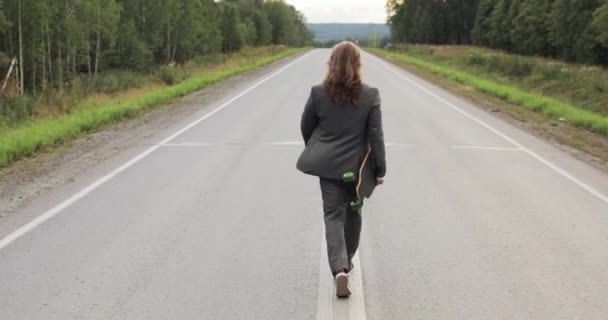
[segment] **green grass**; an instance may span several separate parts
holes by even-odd
[[[38,119],[19,127],[3,131],[0,136],[0,166],[3,166],[46,149],[74,139],[85,133],[108,124],[133,117],[148,109],[167,102],[178,97],[184,96],[235,75],[253,70],[297,53],[305,49],[288,49],[278,53],[256,59],[243,64],[231,65],[227,68],[212,72],[186,80],[176,85],[140,96],[116,102],[106,106],[91,108],[80,108],[73,113],[55,118]]]
[[[534,56],[525,56],[481,47],[471,46],[398,45],[392,48],[392,52],[397,52],[441,66],[451,68],[455,70],[482,77],[487,80],[524,89],[528,92],[550,97],[573,105],[579,108],[608,116],[608,69],[597,66],[568,63],[558,60]]]
[[[554,119],[565,118],[567,122],[575,126],[587,129],[593,132],[608,136],[608,118],[595,112],[585,110],[585,108],[561,101],[555,98],[537,94],[522,89],[515,86],[502,84],[485,78],[427,61],[407,54],[375,49],[370,49],[369,51],[380,56],[420,68],[431,73],[471,87],[477,90],[508,102],[545,115]]]

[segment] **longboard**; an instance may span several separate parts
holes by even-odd
[[[371,151],[371,147],[366,154],[359,170],[358,179],[356,189],[358,199],[362,200],[365,198],[370,198],[374,191],[377,185],[377,179],[376,174],[375,165]]]
[[[343,175],[344,182],[354,184],[352,189],[354,193],[353,198],[355,198],[350,204],[353,209],[358,210],[362,208],[364,198],[370,198],[377,185],[377,179],[375,169],[375,165],[371,151],[371,148],[369,148],[361,164],[357,173],[352,172],[348,172]]]

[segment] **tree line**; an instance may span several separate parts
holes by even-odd
[[[418,44],[474,44],[521,54],[554,57],[575,62],[608,64],[608,1],[604,0],[388,0],[389,18],[393,41]]]
[[[17,74],[22,90],[33,92],[62,86],[78,75],[86,75],[93,78],[102,70],[115,69],[139,71],[147,71],[159,65],[171,63],[183,63],[200,55],[236,51],[245,46],[283,45],[300,46],[312,43],[313,37],[306,27],[303,15],[293,7],[280,0],[268,1],[260,0],[113,0],[0,0],[0,74],[4,75],[14,57],[18,60]]]

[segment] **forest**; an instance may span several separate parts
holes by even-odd
[[[392,40],[399,43],[426,44],[473,44],[520,54],[541,56],[561,59],[572,62],[608,65],[608,1],[604,0],[389,0],[387,4]]]
[[[182,64],[196,57],[223,52],[227,53],[237,51],[243,47],[275,45],[300,46],[312,43],[313,35],[306,29],[304,16],[294,8],[282,1],[245,0],[62,0],[0,0],[0,74],[4,75],[15,60],[14,82],[19,94],[35,95],[49,90],[60,90],[76,79],[90,82],[102,72],[110,70],[126,70],[138,72],[148,72],[161,65]]]

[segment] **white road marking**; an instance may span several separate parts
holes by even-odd
[[[171,143],[159,144],[158,147],[213,147],[217,146],[240,147],[269,146],[275,146],[279,147],[284,146],[304,146],[304,142],[300,141],[277,141],[275,142],[193,142]],[[522,149],[513,147],[476,146],[474,145],[453,145],[447,147],[451,149],[471,149],[476,150],[499,151],[523,151]],[[388,142],[384,146],[389,147],[404,148],[417,147],[413,144]]]
[[[350,273],[349,277],[349,281],[350,287],[352,294],[349,300],[349,320],[366,320],[366,315],[364,297],[363,291],[362,274],[361,264],[360,262],[359,253],[357,253],[353,259],[354,270]]]
[[[150,154],[177,137],[198,124],[206,120],[215,114],[264,83],[275,77],[310,55],[312,51],[297,59],[263,79],[218,107],[164,139],[156,145],[153,146],[133,158],[83,189],[31,221],[19,228],[0,240],[0,250],[7,246],[19,238],[55,216],[63,210],[81,199],[111,179],[135,164]]]
[[[387,142],[386,141],[385,146],[390,147],[413,147],[416,145],[411,144],[399,143],[389,142]]]
[[[302,141],[284,141],[280,142],[271,142],[263,143],[264,145],[279,146],[304,146],[304,142]]]
[[[366,315],[362,280],[360,259],[358,253],[353,259],[354,270],[349,275],[349,287],[351,291],[351,296],[347,299],[338,299],[335,295],[334,281],[329,268],[327,253],[327,247],[324,228],[323,228],[321,244],[321,254],[319,268],[319,288],[316,320],[366,320]],[[320,222],[324,225],[324,221]]]
[[[223,142],[205,143],[190,142],[187,142],[183,143],[170,143],[160,144],[157,146],[162,147],[202,147],[221,146],[226,145],[228,144]]]
[[[507,141],[528,154],[563,177],[577,185],[608,205],[608,196],[596,189],[580,180],[565,170],[559,167],[535,152],[528,148],[486,123],[436,94],[424,86],[419,84],[396,69],[380,58],[370,54],[368,54],[372,57],[380,64],[399,77],[405,80],[426,93],[448,106],[462,115]]]
[[[495,147],[483,146],[463,145],[453,145],[455,146],[450,146],[451,149],[467,149],[478,150],[499,151],[515,151],[519,152],[523,151],[523,150],[519,148],[509,147]]]
[[[277,142],[192,142],[174,143],[170,143],[160,144],[157,146],[164,147],[202,147],[225,146],[304,146],[304,142],[300,141],[281,141]]]
[[[333,320],[333,302],[334,298],[333,281],[329,268],[327,253],[327,247],[324,229],[322,226],[321,243],[321,252],[319,268],[319,283],[318,288],[319,288],[316,320]],[[323,219],[321,222],[324,227]]]

